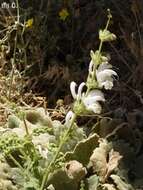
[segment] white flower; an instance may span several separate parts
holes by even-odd
[[[117,73],[111,69],[112,67],[112,65],[106,62],[107,63],[104,63],[100,64],[97,70],[96,69],[96,74],[98,85],[101,89],[103,86],[106,90],[111,89],[112,89],[113,85],[113,80],[112,76],[114,75],[117,76]]]
[[[82,92],[83,88],[85,85],[85,83],[83,82],[79,85],[77,93],[76,92],[76,87],[77,85],[73,80],[70,85],[70,87],[71,93],[74,99],[79,100],[80,100],[82,96]]]
[[[80,100],[81,101],[81,105],[83,104],[85,106],[86,110],[91,111],[97,114],[100,114],[102,110],[102,108],[99,102],[99,101],[103,101],[103,102],[105,101],[104,94],[99,90],[92,90],[87,94],[83,92],[82,93],[83,88],[85,85],[85,83],[83,82],[79,85],[77,93],[76,92],[76,86],[77,86],[75,82],[71,82],[70,89],[71,89],[71,93],[74,99],[78,101]],[[65,121],[66,126],[71,120],[73,116],[74,115],[72,111],[69,111],[67,114]],[[90,62],[90,66],[89,70],[91,69],[92,71],[93,62]],[[80,106],[79,104],[78,106]]]
[[[103,102],[105,101],[104,94],[99,90],[93,90],[89,92],[87,96],[83,96],[82,99],[82,100],[87,110],[92,111],[97,114],[100,114],[102,110],[102,108],[99,102],[99,101],[103,101]]]
[[[66,116],[65,121],[65,125],[68,125],[66,126],[70,125],[70,123],[72,120],[74,116],[74,113],[71,111],[69,111]]]

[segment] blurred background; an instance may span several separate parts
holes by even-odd
[[[22,97],[26,103],[31,104],[35,101],[39,101],[40,98],[46,98],[49,107],[55,107],[58,99],[63,99],[65,104],[70,104],[72,100],[70,95],[69,84],[73,80],[79,83],[86,79],[88,66],[90,61],[90,49],[95,50],[99,47],[98,30],[104,28],[107,20],[107,9],[110,8],[113,18],[109,27],[111,31],[117,35],[117,41],[105,44],[103,48],[111,55],[111,62],[119,77],[116,81],[116,84],[112,92],[106,93],[108,99],[105,111],[113,110],[118,107],[124,110],[142,109],[143,99],[143,37],[143,1],[139,0],[77,0],[19,0],[17,9],[17,1],[6,1],[0,0],[0,36],[1,40],[0,53],[0,91],[2,96],[11,98],[17,102]],[[19,11],[19,22],[22,24],[15,28],[13,27],[17,20]],[[18,43],[15,48],[15,38]],[[13,78],[11,81],[12,69],[13,71]],[[12,81],[12,86],[9,93],[10,85]],[[33,100],[33,96],[39,99]],[[14,58],[14,64],[11,63]],[[25,27],[22,25],[26,22]]]

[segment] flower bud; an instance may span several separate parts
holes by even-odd
[[[97,65],[96,66],[100,64],[101,62],[101,55],[98,50],[94,52],[95,51],[91,50],[90,54],[93,64]]]
[[[116,35],[105,29],[104,30],[100,30],[99,33],[99,38],[102,42],[111,41],[115,40],[116,39]]]

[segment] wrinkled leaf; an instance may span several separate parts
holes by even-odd
[[[104,182],[105,175],[106,177],[107,167],[107,163],[106,159],[108,152],[108,146],[106,141],[104,141],[100,143],[99,146],[100,147],[95,148],[94,152],[93,153],[90,158],[91,164],[92,162],[93,171],[98,174],[102,182],[103,180]]]
[[[104,190],[116,190],[115,186],[112,184],[111,184],[106,183],[102,185],[103,189]]]
[[[126,169],[128,171],[130,167],[131,167],[133,162],[135,158],[135,152],[133,148],[134,147],[131,147],[129,143],[128,143],[123,140],[115,140],[117,141],[113,141],[109,143],[110,147],[117,151],[123,156],[121,160],[120,161],[120,165],[121,167]]]
[[[71,160],[73,161],[68,161],[70,162],[66,163],[65,168],[65,170],[67,174],[70,178],[77,180],[75,181],[80,181],[84,176],[85,178],[85,176],[87,173],[85,166],[84,168],[82,164],[75,160]]]
[[[92,127],[95,128],[94,131],[99,134],[101,138],[105,138],[106,136],[111,134],[117,127],[117,126],[121,124],[121,120],[119,119],[111,119],[113,120],[106,118],[102,118],[99,123],[98,123],[94,126]]]
[[[77,190],[78,188],[78,183],[73,179],[69,178],[69,177],[64,170],[60,169],[56,171],[55,170],[54,174],[51,175],[47,185],[48,185],[52,184],[55,189],[58,190]]]
[[[111,177],[119,190],[134,190],[134,188],[129,184],[128,184],[122,180],[119,176],[115,175],[112,174]]]
[[[21,121],[18,117],[14,115],[10,115],[8,118],[8,128],[12,128],[10,129],[14,128],[18,128],[20,125]]]
[[[93,175],[87,179],[88,189],[91,190],[97,190],[97,189],[99,182],[99,178],[96,174],[94,175]]]
[[[26,120],[33,124],[39,124],[44,126],[53,127],[53,125],[51,119],[48,114],[46,114],[44,109],[42,108],[37,108],[37,110],[32,110],[32,111],[30,110],[26,112]]]
[[[119,160],[123,157],[118,153],[120,152],[117,152],[112,149],[110,151],[110,147],[106,140],[104,140],[100,142],[99,147],[95,148],[94,152],[93,153],[90,158],[91,163],[93,168],[93,171],[99,175],[101,181],[103,182],[107,181],[106,180],[115,168],[117,168]]]
[[[107,168],[107,172],[106,176],[109,176],[114,169],[117,168],[118,164],[118,163],[122,157],[119,153],[120,152],[117,152],[112,149],[109,153],[109,160],[107,166],[108,170]]]
[[[97,148],[99,138],[97,134],[95,134],[91,136],[84,140],[79,142],[74,149],[73,152],[67,152],[65,156],[65,158],[67,161],[72,160],[76,160],[83,164],[85,167],[88,164],[89,160],[90,157],[92,153],[95,148],[96,146]]]

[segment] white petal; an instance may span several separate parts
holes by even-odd
[[[91,59],[89,66],[89,73],[92,73],[93,71],[93,66],[94,64],[92,60]]]
[[[111,90],[113,86],[113,82],[112,82],[108,80],[108,81],[103,82],[102,85],[104,86],[106,90]]]
[[[92,99],[84,99],[83,102],[86,107],[90,106],[98,102],[99,101],[103,101],[103,99],[94,100]],[[105,101],[105,100],[104,99],[104,101]]]
[[[99,87],[103,87],[104,85],[105,83],[106,85],[106,81],[108,83],[109,82],[113,83],[113,78],[111,76],[107,76],[103,78],[98,78],[98,83]]]
[[[105,70],[98,72],[97,70],[98,75],[100,75],[104,77],[104,76],[108,76],[117,75],[117,73],[111,69],[105,69]]]
[[[112,65],[107,62],[103,62],[105,63],[100,64],[98,68],[98,71],[102,71],[106,69],[111,69],[112,67]]]
[[[97,81],[100,82],[101,81],[102,82],[108,80],[110,80],[111,77],[112,79],[112,75],[116,75],[118,74],[114,71],[110,69],[105,69],[104,71],[98,72],[96,70]]]
[[[73,118],[74,114],[72,111],[69,111],[66,116],[65,121],[65,125],[68,125],[72,118]]]
[[[103,56],[103,54],[101,58],[102,58],[102,63],[109,62],[111,59],[110,55]]]
[[[99,90],[93,90],[89,92],[87,96],[83,97],[82,100],[85,106],[87,107],[91,106],[95,104],[99,101],[105,101],[104,94]]]
[[[94,97],[99,96],[103,98],[104,100],[104,94],[99,90],[92,90],[88,93],[87,97]]]
[[[90,111],[93,111],[94,113],[99,114],[101,113],[102,109],[101,105],[97,102],[96,103],[89,106],[86,108]]]
[[[70,87],[71,93],[74,99],[78,98],[77,97],[77,95],[75,89],[77,85],[73,80],[70,84]]]
[[[83,102],[85,105],[85,106],[94,104],[95,103],[98,101],[103,101],[104,102],[106,100],[101,97],[97,97],[95,98],[85,98],[83,101]]]
[[[85,87],[85,83],[83,82],[79,85],[78,92],[78,97],[80,100],[82,96],[82,92],[84,85]]]

